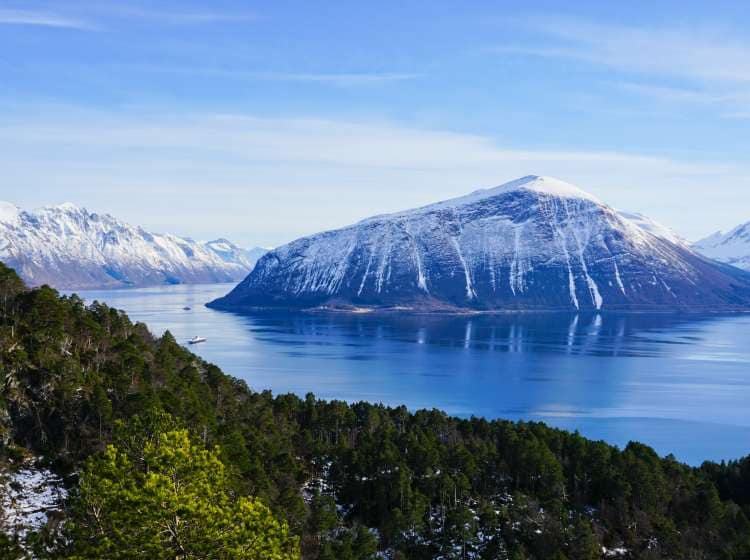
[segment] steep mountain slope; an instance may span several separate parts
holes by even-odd
[[[168,234],[155,234],[119,221],[109,215],[93,213],[68,203],[27,212],[7,203],[0,203],[0,260],[17,270],[29,285],[49,284],[60,289],[137,286],[177,283],[222,282],[236,281],[244,277],[254,266],[253,259],[237,246],[223,240],[206,244]]]
[[[311,308],[324,306],[403,307],[422,309],[546,309],[577,310],[622,309],[711,310],[744,308],[750,304],[750,275],[702,257],[685,245],[652,233],[575,186],[548,177],[528,176],[492,189],[481,190],[462,197],[403,212],[369,218],[351,226],[302,238],[272,251],[259,260],[252,273],[229,294],[209,305],[226,309],[269,307]]]
[[[750,222],[738,226],[727,233],[718,232],[699,241],[693,244],[693,248],[697,251],[716,260],[730,264],[743,269],[750,270]]]

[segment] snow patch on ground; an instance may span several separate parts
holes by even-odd
[[[61,478],[45,468],[38,468],[30,465],[26,465],[15,471],[0,473],[0,527],[4,528],[7,533],[18,536],[23,539],[30,532],[39,530],[46,524],[50,514],[61,510],[67,495]]]

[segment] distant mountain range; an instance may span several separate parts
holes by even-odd
[[[57,206],[49,206],[33,211],[24,211],[12,204],[0,202],[0,261],[13,268],[31,286],[49,284],[60,289],[102,288],[183,283],[202,283],[238,281],[245,277],[265,250],[260,248],[244,249],[224,239],[202,242],[169,234],[156,234],[118,220],[110,215],[95,213],[68,203]]]
[[[718,232],[699,241],[693,245],[694,249],[712,258],[746,270],[750,270],[750,222],[738,226],[727,233]]]
[[[398,213],[372,217],[351,226],[299,239],[263,255],[249,276],[226,296],[208,304],[212,307],[233,310],[260,308],[309,308],[447,310],[680,310],[684,311],[745,309],[750,306],[750,274],[700,255],[672,231],[640,215],[622,214],[575,186],[550,177],[528,176],[494,188],[477,191],[465,196]]]

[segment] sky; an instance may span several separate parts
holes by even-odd
[[[550,175],[576,184],[614,207],[644,213],[693,240],[750,220],[750,18],[745,2],[530,2],[387,1],[379,2],[294,2],[75,0],[0,2],[0,198],[27,209],[68,201],[158,231],[204,239],[225,237],[247,246],[275,246],[304,235],[353,223],[370,215],[396,211],[490,187],[528,174]]]

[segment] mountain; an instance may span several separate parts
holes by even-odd
[[[261,247],[254,247],[249,249],[240,247],[224,238],[214,240],[203,243],[204,247],[216,254],[226,263],[233,263],[240,264],[245,267],[250,272],[257,262],[269,250]]]
[[[750,270],[750,222],[738,226],[727,233],[717,232],[693,244],[693,248],[697,251],[716,260],[730,264],[743,269]]]
[[[210,303],[212,307],[232,310],[256,308],[318,308],[322,307],[363,308],[405,308],[421,310],[514,310],[533,309],[556,310],[726,310],[750,307],[750,274],[699,256],[685,244],[672,241],[623,216],[593,196],[572,185],[550,177],[528,176],[494,188],[476,191],[465,196],[398,213],[373,217],[345,228],[304,237],[269,252],[260,259],[250,275],[226,296]]]
[[[168,234],[156,234],[120,221],[107,214],[97,214],[69,203],[28,212],[8,203],[0,203],[0,261],[16,269],[28,285],[49,284],[60,289],[102,288],[182,283],[232,282],[244,278],[254,265],[258,252],[248,252],[223,239],[205,243]]]

